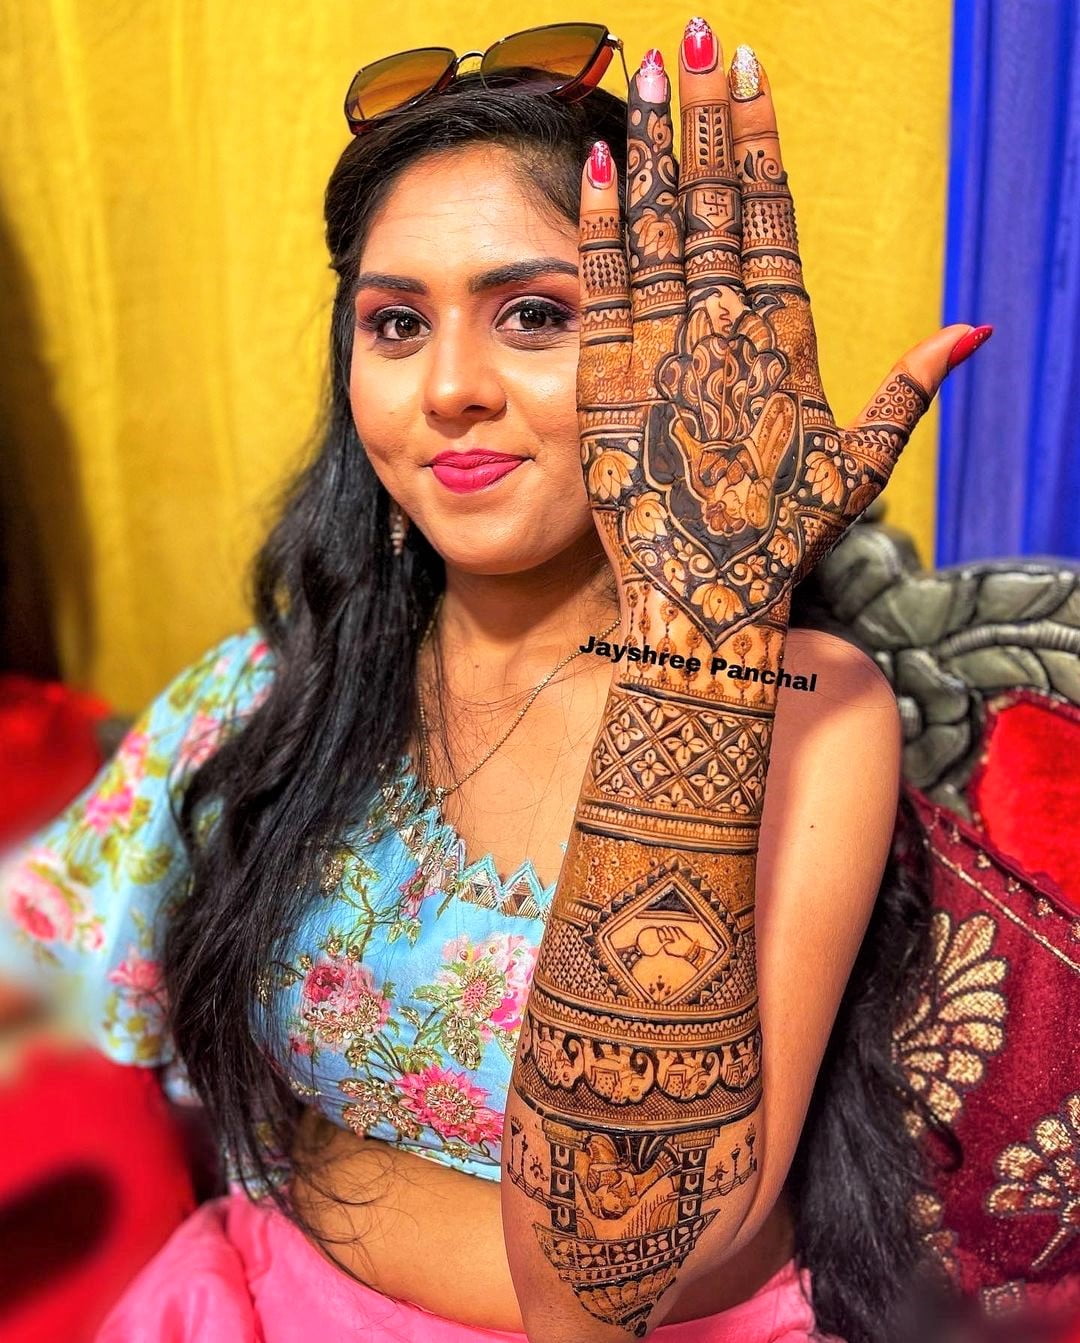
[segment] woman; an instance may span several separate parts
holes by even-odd
[[[594,86],[611,47],[594,33],[575,72],[540,82],[541,55],[504,52],[501,76],[447,78],[410,106],[352,103],[354,131],[326,190],[327,240],[339,282],[332,315],[329,412],[320,452],[292,487],[255,567],[255,626],[214,648],[156,699],[101,778],[10,865],[8,902],[41,955],[109,988],[98,1003],[103,1045],[131,1062],[170,1063],[169,1086],[195,1089],[222,1148],[233,1193],[199,1209],[135,1281],[104,1325],[99,1339],[477,1338],[592,1339],[656,1330],[662,1340],[897,1337],[934,1274],[907,1211],[921,1171],[903,1116],[920,1105],[889,1056],[889,1028],[926,973],[926,901],[891,856],[899,784],[899,722],[891,690],[866,654],[813,626],[806,576],[884,484],[903,442],[944,376],[987,333],[947,327],[911,351],[893,373],[912,394],[896,414],[863,415],[859,473],[818,498],[817,531],[778,528],[778,501],[808,470],[793,420],[790,371],[829,436],[808,311],[785,328],[803,294],[768,81],[748,47],[728,71],[709,25],[693,19],[679,55],[684,137],[708,125],[716,138],[681,155],[698,173],[677,200],[668,79],[655,52],[631,81],[630,106]],[[745,1030],[725,1057],[741,1105],[732,1172],[712,1223],[681,1267],[664,1260],[665,1288],[624,1314],[553,1270],[541,1251],[551,1159],[526,1098],[522,1035],[541,1059],[528,991],[543,962],[556,887],[586,842],[575,823],[620,669],[616,646],[641,645],[647,611],[697,639],[703,667],[679,666],[681,693],[702,685],[767,625],[766,662],[817,689],[752,689],[743,707],[764,726],[760,759],[737,765],[753,847],[737,866],[743,935],[758,942],[745,995]],[[718,365],[689,392],[687,291],[708,349],[746,323],[750,278],[758,279],[758,371],[769,383],[768,432],[734,445]],[[646,1001],[667,999],[720,953],[673,905],[612,947]],[[592,1132],[579,1146],[582,1203],[603,1227],[663,1187],[669,1143],[651,1165],[629,1160],[622,1138]],[[644,583],[646,538],[692,518],[708,503],[710,595],[692,607],[693,546],[666,550],[662,577]],[[646,463],[668,512],[629,530],[620,496]],[[749,524],[756,530],[740,618],[716,594]],[[660,382],[616,385],[611,372],[635,339]],[[622,274],[619,200],[625,184],[631,273]],[[733,219],[772,241],[740,255]],[[650,694],[669,694],[668,669],[648,668]],[[691,409],[713,428],[688,437]]]

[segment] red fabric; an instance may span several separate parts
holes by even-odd
[[[0,1087],[0,1223],[7,1231],[0,1263],[0,1335],[6,1343],[89,1343],[100,1321],[125,1286],[195,1206],[185,1149],[154,1072],[116,1064],[88,1046],[39,1041],[22,1054],[15,1077]],[[94,724],[110,710],[100,698],[19,675],[0,676],[0,849],[18,842],[59,813],[94,777],[103,763]],[[12,1013],[27,1000],[0,985],[0,1012]]]
[[[1010,855],[1045,889],[1052,889],[1078,915],[1080,910],[1080,707],[1026,688],[1001,694],[989,701],[980,757],[968,791],[975,820],[997,848]]]
[[[99,697],[75,691],[61,684],[39,681],[22,674],[0,673],[0,851],[28,835],[59,813],[94,777],[103,761],[95,735],[95,723],[109,714],[109,705]]]
[[[961,1289],[977,1297],[986,1316],[1005,1316],[1031,1308],[1053,1309],[1080,1321],[1080,916],[1051,891],[1040,890],[1014,861],[990,847],[984,835],[906,784],[927,834],[932,871],[933,936],[937,968],[930,989],[895,1036],[897,1054],[912,1084],[953,1129],[964,1151],[960,1168],[934,1172],[935,1196],[920,1204],[920,1221],[937,1254]],[[940,1140],[924,1125],[922,1139],[932,1168],[948,1155]]]
[[[155,1074],[150,1069],[117,1065],[90,1047],[51,1042],[34,1044],[25,1055],[16,1084],[0,1088],[0,1219],[10,1229],[0,1267],[0,1335],[6,1343],[89,1343],[102,1319],[133,1277],[196,1206],[181,1141]]]

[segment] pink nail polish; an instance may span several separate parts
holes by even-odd
[[[594,187],[603,188],[610,186],[614,178],[614,165],[610,149],[606,142],[601,140],[594,143],[590,152],[587,168],[588,179]]]
[[[683,60],[687,70],[694,73],[704,73],[714,69],[717,61],[717,47],[715,36],[708,23],[702,17],[692,17],[686,27],[682,44]]]
[[[637,88],[640,95],[644,100],[655,103],[663,103],[669,97],[669,84],[664,68],[662,54],[656,49],[651,49],[645,54],[637,75]]]

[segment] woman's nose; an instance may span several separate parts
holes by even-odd
[[[462,332],[444,331],[433,338],[430,348],[431,354],[422,391],[423,412],[445,420],[465,417],[479,418],[498,413],[505,404],[504,392],[484,342],[469,338]]]

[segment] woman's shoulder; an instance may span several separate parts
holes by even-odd
[[[230,633],[211,645],[174,675],[143,713],[144,718],[157,720],[198,713],[220,717],[249,712],[260,702],[269,686],[274,666],[273,653],[259,626],[252,625]]]
[[[150,782],[165,776],[175,783],[201,764],[236,725],[257,708],[270,688],[274,663],[272,651],[258,626],[253,625],[228,634],[210,646],[175,673],[132,723],[114,759],[139,752],[148,756]]]
[[[789,630],[782,667],[805,688],[782,688],[778,699],[770,774],[770,789],[780,790],[775,780],[783,769],[814,774],[816,782],[810,792],[821,800],[822,789],[838,786],[843,771],[820,770],[823,760],[844,759],[850,770],[859,760],[869,764],[880,787],[880,803],[884,811],[895,805],[892,776],[899,773],[903,738],[902,722],[896,692],[876,660],[858,644],[830,631],[802,627]]]
[[[258,628],[252,625],[223,637],[180,669],[138,716],[89,784],[54,818],[0,857],[0,976],[35,990],[70,981],[80,1010],[100,1042],[113,1057],[144,1063],[157,1059],[162,1042],[149,1005],[157,997],[159,914],[186,894],[191,869],[176,820],[183,791],[193,772],[258,704],[268,688],[274,660]]]
[[[846,692],[864,692],[876,700],[887,713],[890,702],[895,703],[895,693],[891,684],[876,660],[856,642],[832,631],[811,627],[790,627],[787,635],[784,668],[799,674],[826,673],[833,686]]]

